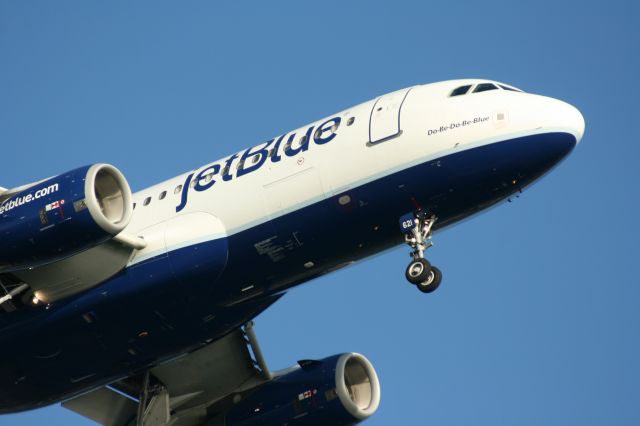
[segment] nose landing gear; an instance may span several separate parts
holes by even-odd
[[[442,272],[436,267],[432,266],[424,256],[425,251],[433,245],[432,240],[432,228],[437,219],[435,215],[428,215],[424,210],[420,210],[400,217],[400,226],[401,230],[405,235],[405,241],[412,249],[410,255],[413,259],[407,267],[405,275],[407,280],[418,288],[422,293],[430,293],[436,290],[440,284],[442,279]]]

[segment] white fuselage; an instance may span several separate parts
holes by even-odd
[[[257,154],[245,161],[244,168],[250,167],[254,156],[262,165],[258,169],[242,176],[237,176],[243,152],[220,160],[138,192],[134,196],[136,207],[132,221],[126,232],[144,237],[150,244],[132,259],[133,264],[163,252],[186,246],[193,242],[227,236],[406,168],[451,154],[517,137],[557,131],[572,133],[579,142],[584,130],[584,121],[578,110],[566,103],[550,98],[518,91],[499,89],[476,93],[471,92],[476,84],[486,82],[475,80],[454,80],[403,89],[366,102],[300,128],[244,151]],[[291,156],[285,154],[286,141],[294,134],[293,149],[310,130],[308,149]],[[179,223],[180,234],[164,239],[165,223],[182,215],[192,215]],[[194,190],[195,179],[202,170],[216,173],[202,180],[202,186],[213,183],[209,188],[201,191]],[[320,137],[336,136],[328,142],[319,145],[313,136],[322,123],[327,123]],[[473,85],[468,94],[450,97],[451,90],[465,84]],[[273,157],[263,159],[267,150],[273,149],[278,139],[282,140],[275,153],[281,160],[273,162]],[[183,197],[183,184],[192,176],[184,207],[177,213]],[[225,164],[230,161],[227,181],[222,178]],[[188,231],[188,223],[193,223],[193,232]],[[159,198],[166,190],[166,197]]]

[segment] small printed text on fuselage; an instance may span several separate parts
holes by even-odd
[[[428,129],[427,136],[437,135],[448,131],[472,125],[488,122],[490,117],[488,115],[483,117],[476,117],[472,119],[468,119],[457,122],[453,122],[447,125],[442,125],[437,128]]]

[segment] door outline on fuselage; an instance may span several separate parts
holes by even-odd
[[[316,203],[327,198],[328,194],[320,173],[316,167],[312,166],[293,173],[263,186],[263,196],[265,209],[270,221],[274,221],[281,216],[299,210],[301,206]]]
[[[371,109],[369,123],[369,139],[366,146],[372,146],[396,138],[402,134],[401,124],[400,119],[403,105],[409,93],[413,88],[412,87],[381,96],[377,99]],[[395,127],[391,126],[391,123],[395,123]],[[402,98],[399,102],[397,98]],[[388,129],[385,133],[385,127]],[[391,108],[388,107],[391,103]],[[377,134],[382,132],[382,135]]]

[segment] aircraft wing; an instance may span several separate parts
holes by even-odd
[[[146,424],[149,419],[157,420],[156,424],[171,424],[171,426],[197,426],[234,405],[233,396],[253,388],[267,381],[270,374],[267,370],[249,324],[202,348],[170,362],[151,369],[147,374],[131,377],[64,402],[62,406],[105,426],[125,426],[139,424]],[[254,357],[262,361],[255,361],[249,349],[250,341]],[[139,411],[141,401],[145,409]]]

